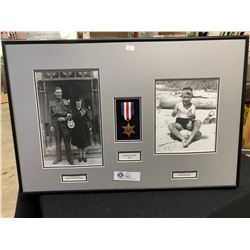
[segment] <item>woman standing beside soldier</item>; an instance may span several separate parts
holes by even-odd
[[[84,108],[82,104],[83,103],[83,99],[79,98],[75,100],[72,110],[72,118],[75,124],[75,126],[72,130],[72,139],[71,144],[77,147],[79,152],[79,157],[78,159],[80,163],[82,161],[87,162],[86,153],[86,148],[91,145],[90,134],[92,131],[91,125],[91,121],[89,115],[88,109]]]

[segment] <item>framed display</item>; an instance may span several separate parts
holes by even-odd
[[[124,40],[24,41],[3,41],[3,48],[7,79],[14,141],[20,188],[24,192],[41,192],[60,191],[179,188],[237,187],[238,179],[242,124],[242,106],[246,76],[248,37],[226,37]]]

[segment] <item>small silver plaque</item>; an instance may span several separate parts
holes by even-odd
[[[62,182],[68,183],[77,182],[87,182],[87,176],[86,174],[83,174],[79,175],[62,175]]]
[[[197,179],[198,175],[197,176],[197,171],[173,171],[172,174],[172,179]]]
[[[137,151],[139,152],[118,152],[118,161],[141,161],[141,152]]]

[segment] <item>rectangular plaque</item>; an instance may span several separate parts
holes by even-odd
[[[198,178],[197,171],[173,171],[172,174],[172,179],[190,179],[197,178],[197,176]]]
[[[118,161],[141,161],[141,152],[118,152]]]
[[[71,182],[86,182],[87,180],[87,176],[86,174],[83,174],[79,175],[62,175],[62,182],[66,182],[64,183]]]

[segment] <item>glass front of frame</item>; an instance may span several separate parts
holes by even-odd
[[[218,104],[219,94],[219,78],[214,79],[170,79],[172,80],[160,79],[155,81],[155,154],[175,154],[215,152],[216,150]]]
[[[20,181],[20,191],[27,192],[67,191],[86,190],[109,190],[178,188],[235,187],[238,181],[237,176],[239,169],[239,133],[241,129],[241,110],[246,68],[247,39],[214,39],[198,39],[110,41],[38,42],[7,42],[4,46],[4,53],[7,67],[9,96],[13,126],[13,131]],[[128,50],[128,45],[133,46],[134,50]]]
[[[37,100],[38,116],[40,127],[41,148],[44,168],[69,167],[84,167],[99,166],[103,165],[102,144],[101,121],[100,103],[99,82],[99,71],[96,69],[91,70],[87,69],[82,69],[78,70],[38,70],[34,72],[35,76],[35,88]]]

